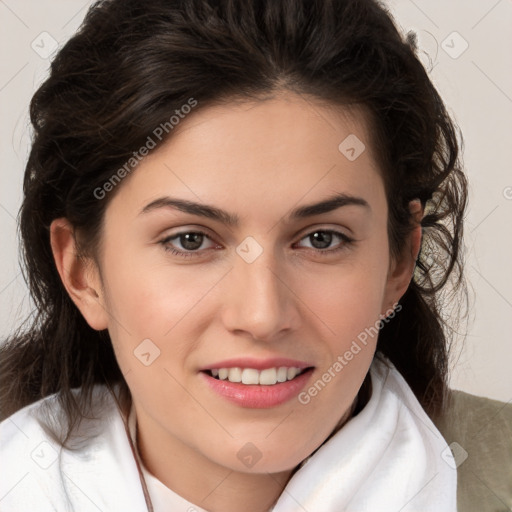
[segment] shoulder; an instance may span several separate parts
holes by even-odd
[[[35,503],[40,503],[42,510],[54,510],[54,499],[48,496],[43,482],[48,474],[44,471],[49,468],[56,458],[57,450],[49,441],[40,423],[33,414],[38,411],[42,404],[51,401],[51,396],[45,399],[25,407],[0,423],[0,453],[4,470],[2,479],[0,481],[0,491],[2,510],[30,509]]]
[[[93,391],[93,416],[83,419],[74,433],[74,444],[64,448],[59,440],[65,424],[65,414],[56,395],[49,396],[20,410],[0,423],[0,454],[3,470],[0,482],[0,507],[2,511],[37,510],[43,512],[58,510],[98,510],[93,507],[95,494],[102,503],[104,490],[100,488],[110,481],[107,472],[116,470],[116,456],[130,452],[124,435],[124,425],[112,395],[105,387],[97,385]],[[129,466],[129,457],[125,462]]]
[[[65,433],[66,415],[60,402],[58,394],[52,394],[21,409],[0,423],[0,437],[1,443],[0,448],[3,454],[7,455],[15,449],[24,446],[30,446],[36,438],[54,439],[55,443],[60,445],[59,438],[64,437]],[[106,387],[101,385],[97,385],[93,387],[91,400],[92,408],[92,416],[82,421],[75,432],[75,437],[79,437],[90,431],[93,424],[97,426],[104,425],[109,415],[105,413],[114,405],[114,400]],[[72,391],[75,396],[80,393],[80,389],[76,389]],[[96,428],[98,434],[100,429]]]
[[[485,510],[491,512],[512,508],[512,404],[474,395],[456,390],[451,390],[445,412],[434,422],[452,449],[457,466],[458,482],[458,500],[460,510]]]

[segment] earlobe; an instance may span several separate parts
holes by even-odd
[[[52,221],[50,228],[50,241],[55,263],[62,282],[69,295],[82,314],[89,325],[96,330],[102,330],[108,328],[108,317],[103,298],[101,282],[97,269],[90,260],[78,258],[73,226],[64,217]]]

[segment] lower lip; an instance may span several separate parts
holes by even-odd
[[[312,374],[314,369],[310,368],[292,380],[272,385],[246,385],[239,383],[233,383],[227,380],[221,380],[214,378],[206,373],[200,372],[211,389],[228,400],[242,407],[253,408],[271,408],[282,404],[290,400],[299,394]]]

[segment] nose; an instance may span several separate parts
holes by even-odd
[[[223,303],[222,317],[225,328],[236,335],[245,335],[261,341],[274,341],[299,328],[300,322],[300,316],[298,308],[298,299],[293,290],[293,283],[287,281],[286,274],[276,262],[270,251],[265,250],[254,262],[248,263],[241,258],[236,256],[233,268],[224,284],[226,286]]]

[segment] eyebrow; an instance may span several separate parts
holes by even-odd
[[[142,209],[139,215],[146,214],[152,211],[162,208],[173,208],[186,213],[211,219],[233,227],[239,226],[239,216],[228,212],[214,206],[198,203],[187,200],[165,196],[157,199],[148,204]],[[338,193],[319,202],[299,207],[291,211],[286,217],[287,221],[298,220],[333,211],[341,207],[352,205],[360,206],[370,211],[371,208],[368,202],[362,198],[343,193]]]

